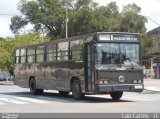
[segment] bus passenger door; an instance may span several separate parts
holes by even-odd
[[[93,86],[94,82],[93,71],[93,64],[92,49],[92,44],[90,43],[86,43],[85,46],[84,53],[85,53],[84,57],[85,71],[85,88],[86,92],[90,92],[93,91],[94,87],[93,88],[94,84]]]

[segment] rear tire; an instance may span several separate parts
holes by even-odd
[[[72,96],[73,94],[74,99],[81,99],[81,98],[85,96],[83,95],[85,94],[81,93],[81,89],[80,82],[79,80],[74,80],[71,86]]]
[[[44,91],[43,89],[36,89],[37,91],[37,95],[42,95]]]
[[[121,96],[122,98],[123,92],[124,91],[121,91],[117,92],[111,92],[110,95],[111,96],[113,100],[120,100]]]
[[[44,90],[42,89],[37,89],[36,86],[36,82],[34,78],[31,78],[29,84],[30,89],[30,93],[33,95],[42,95]]]

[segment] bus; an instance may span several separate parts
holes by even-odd
[[[137,92],[142,92],[144,88],[143,79],[143,73],[141,53],[140,40],[140,35],[135,33],[115,32],[97,32],[95,33],[73,37],[65,39],[61,39],[44,43],[16,48],[14,52],[14,76],[15,74],[14,84],[24,88],[29,88],[31,94],[36,95],[40,95],[46,90],[57,90],[61,94],[66,95],[71,92],[74,99],[79,99],[85,96],[85,94],[109,94],[113,100],[119,100],[122,96],[124,91]]]

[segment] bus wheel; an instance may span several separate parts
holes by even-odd
[[[123,93],[123,91],[118,91],[120,92],[111,92],[110,95],[111,96],[113,100],[118,100],[122,97]]]
[[[37,94],[40,95],[42,95],[44,91],[43,89],[35,89],[37,90]]]
[[[36,83],[34,78],[31,78],[29,85],[30,89],[30,93],[34,95],[41,95],[43,93],[43,89],[36,89]]]
[[[85,95],[81,93],[81,89],[79,80],[74,80],[71,87],[73,97],[75,98],[73,99],[80,99]]]
[[[59,90],[59,94],[62,95],[68,95],[69,93],[70,92],[60,91]]]

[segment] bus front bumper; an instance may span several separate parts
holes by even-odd
[[[138,92],[142,92],[144,88],[144,85],[142,84],[120,84],[118,85],[97,85],[97,90],[98,92],[96,93],[104,93],[107,92],[105,93],[120,91],[125,91]]]

